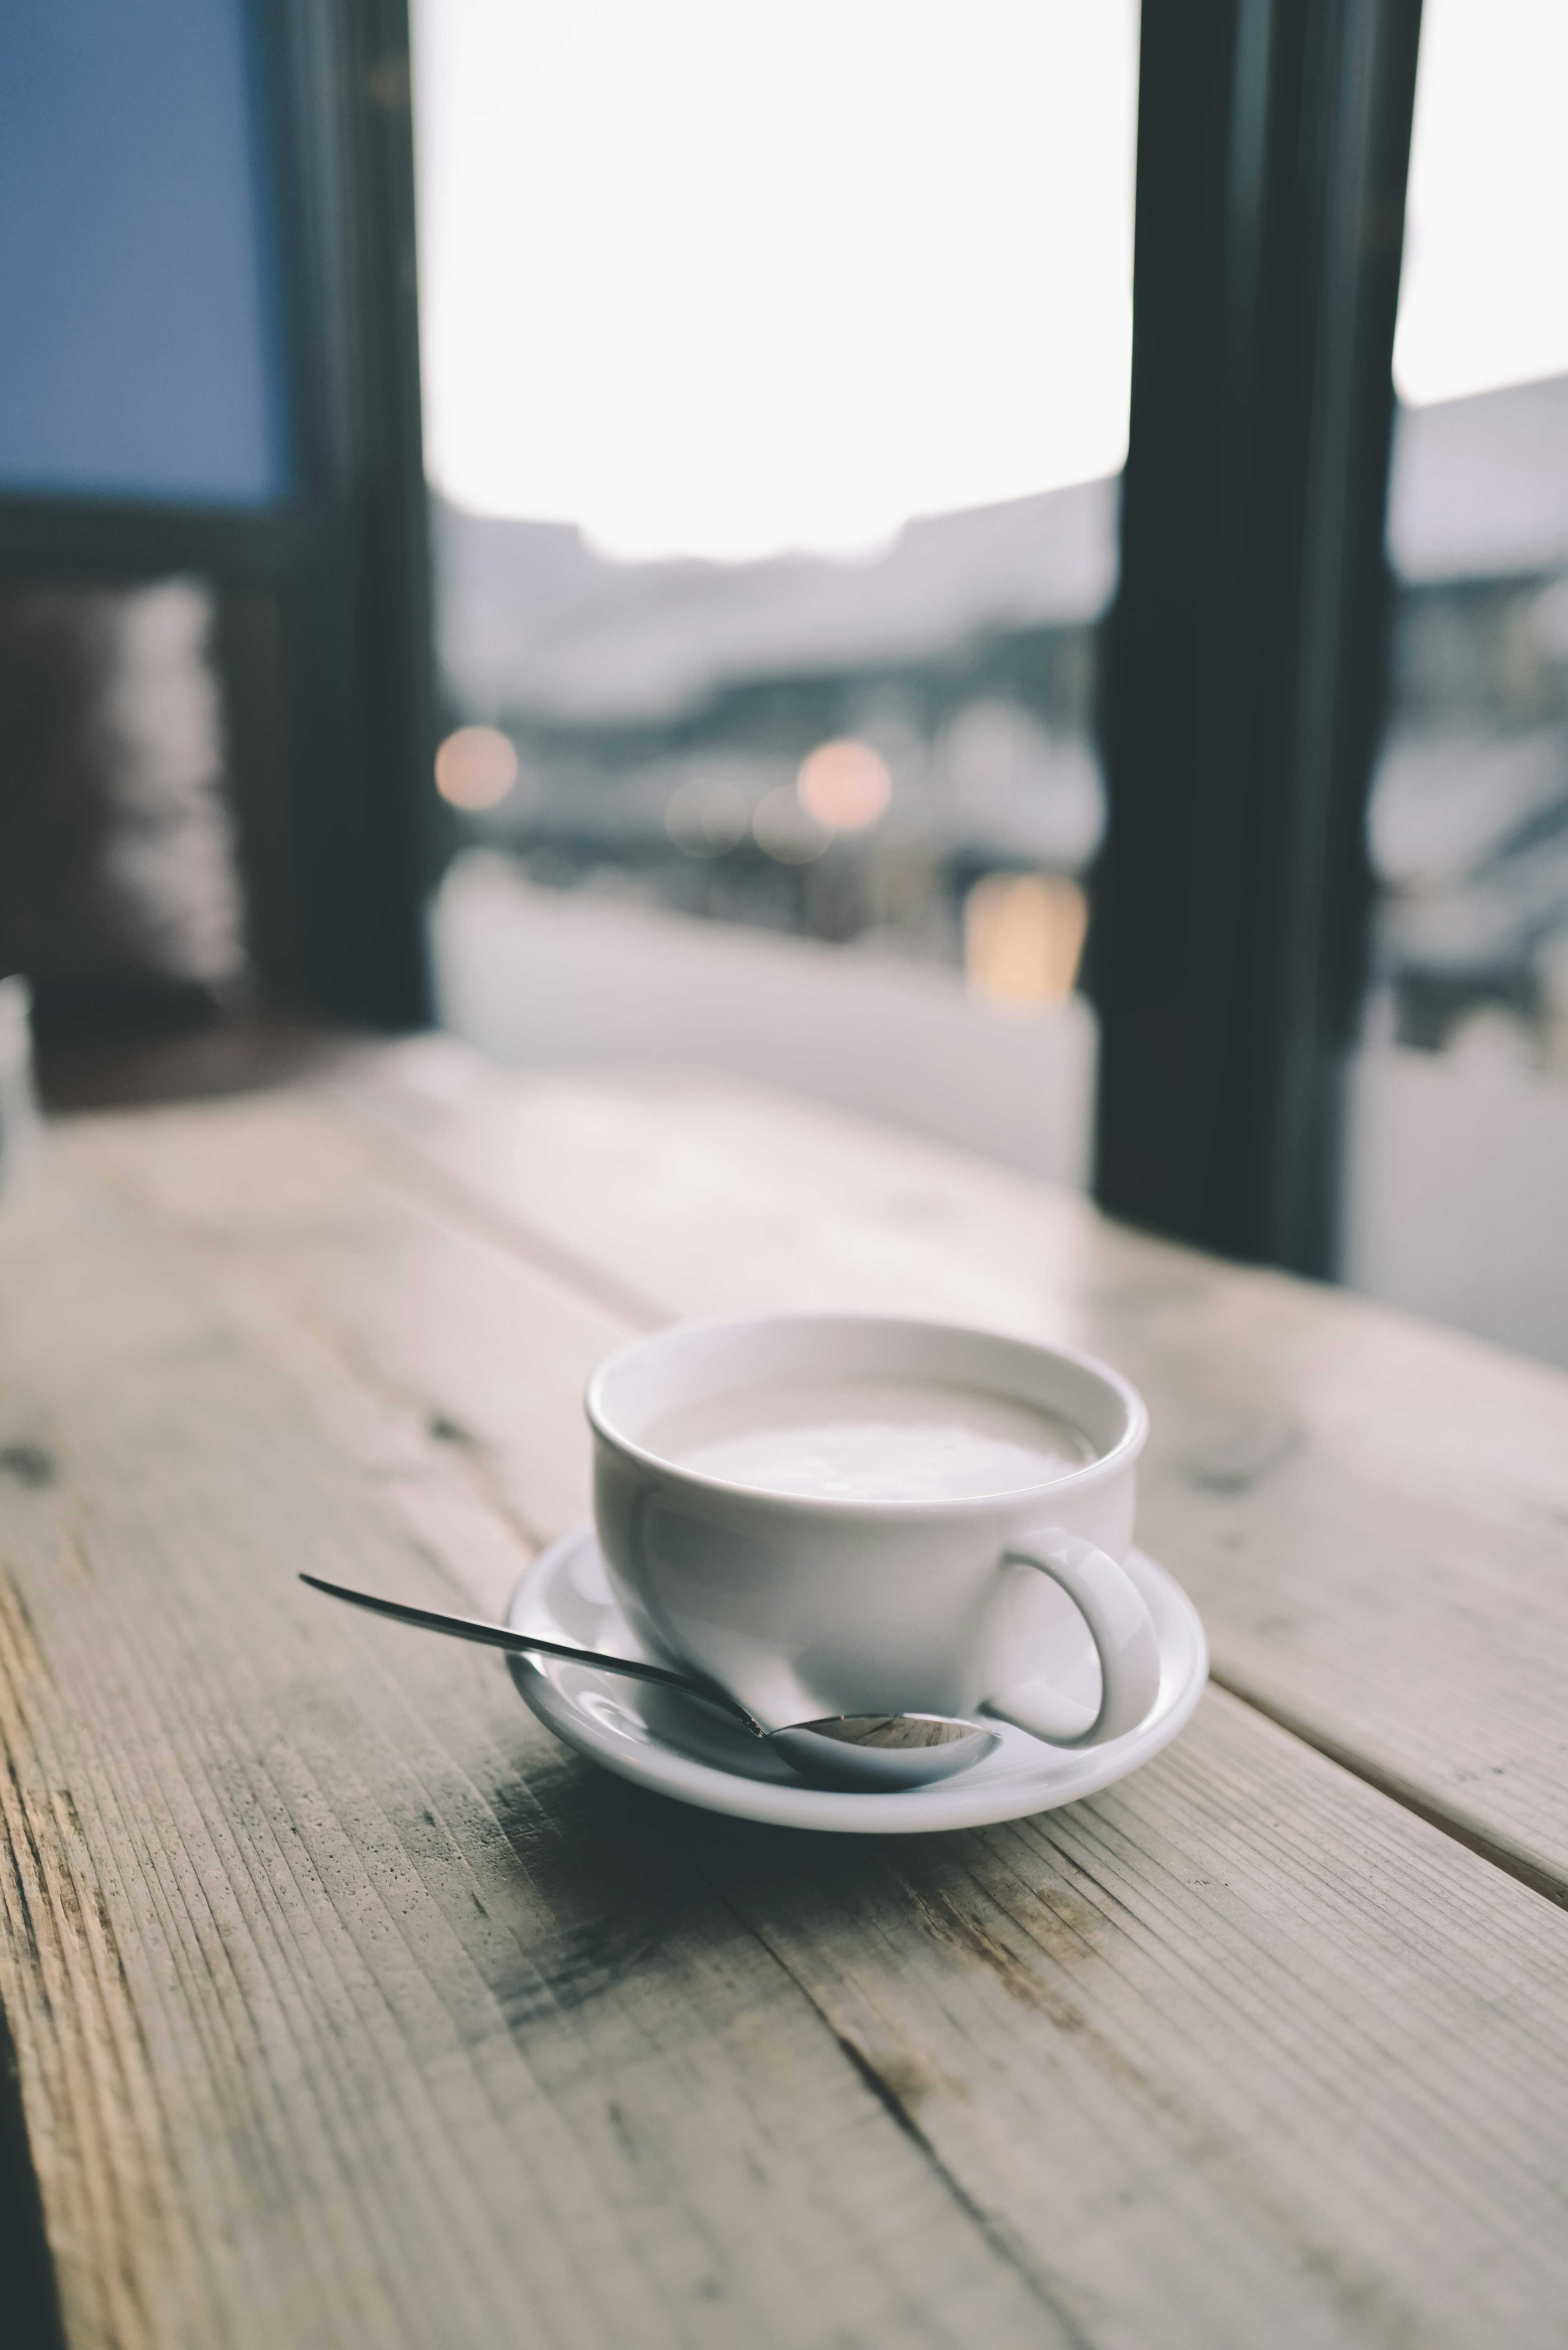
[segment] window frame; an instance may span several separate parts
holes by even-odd
[[[1140,36],[1130,443],[1122,492],[1120,586],[1103,629],[1100,719],[1110,817],[1095,873],[1087,983],[1101,1021],[1096,1194],[1117,1215],[1229,1254],[1332,1272],[1343,1078],[1361,997],[1370,895],[1364,816],[1386,698],[1391,587],[1383,545],[1393,412],[1391,365],[1420,17],[1419,0],[1143,0]],[[430,782],[436,722],[420,387],[408,0],[251,0],[255,69],[278,211],[299,491],[285,507],[233,513],[76,500],[0,497],[0,577],[96,580],[196,572],[213,585],[254,968],[272,999],[384,1029],[419,1025],[431,1015],[424,910],[451,833]]]
[[[1386,702],[1392,589],[1384,534],[1394,410],[1392,359],[1420,18],[1419,0],[1145,0],[1141,32],[1131,417],[1118,593],[1105,629],[1101,712],[1110,817],[1095,878],[1090,986],[1101,1021],[1096,1193],[1120,1217],[1228,1254],[1324,1275],[1334,1271],[1344,1076],[1362,1001],[1372,883],[1365,844],[1366,808]]]

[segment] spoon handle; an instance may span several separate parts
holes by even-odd
[[[675,1689],[726,1708],[757,1735],[764,1734],[748,1713],[722,1692],[680,1672],[638,1660],[571,1647],[494,1623],[407,1605],[332,1583],[302,1572],[298,1579],[311,1587],[340,1600],[407,1625],[514,1653],[540,1654]]]

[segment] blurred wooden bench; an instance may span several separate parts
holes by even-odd
[[[289,1088],[231,1102],[83,1118],[60,1128],[40,1180],[0,1211],[0,1985],[37,2207],[70,2350],[806,2345],[1561,2345],[1568,2281],[1568,1378],[1344,1295],[1220,1264],[1107,1225],[1083,1200],[845,1115],[701,1076],[499,1075],[448,1044],[353,1053]],[[626,1333],[692,1310],[828,1304],[940,1313],[1088,1344],[1140,1382],[1156,1421],[1139,1534],[1204,1611],[1217,1682],[1186,1736],[1141,1773],[1081,1805],[981,1833],[867,1843],[747,1827],[648,1797],[564,1751],[523,1710],[499,1660],[330,1608],[295,1583],[299,1567],[441,1604],[499,1609],[528,1557],[587,1511],[581,1383]]]

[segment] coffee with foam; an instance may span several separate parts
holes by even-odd
[[[975,1499],[1024,1491],[1067,1476],[1096,1457],[1087,1439],[1072,1424],[1044,1410],[983,1390],[921,1382],[847,1380],[763,1385],[735,1390],[668,1414],[645,1433],[647,1448],[677,1467],[760,1492],[835,1502],[888,1503]]]

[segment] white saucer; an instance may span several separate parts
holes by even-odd
[[[1162,1675],[1157,1705],[1137,1729],[1088,1750],[1058,1750],[999,1722],[999,1744],[983,1761],[945,1783],[891,1793],[850,1793],[808,1787],[770,1749],[702,1701],[607,1672],[552,1659],[508,1656],[512,1675],[530,1709],[566,1742],[628,1780],[701,1807],[759,1822],[848,1833],[922,1833],[996,1823],[1055,1807],[1103,1788],[1146,1762],[1177,1735],[1193,1713],[1208,1677],[1208,1646],[1195,1608],[1173,1578],[1137,1550],[1126,1563],[1152,1615],[1161,1648]],[[634,1658],[642,1654],[612,1598],[593,1529],[586,1524],[552,1544],[523,1575],[506,1620],[514,1628],[567,1644]],[[1077,1619],[1075,1638],[1087,1646],[1087,1631]]]

